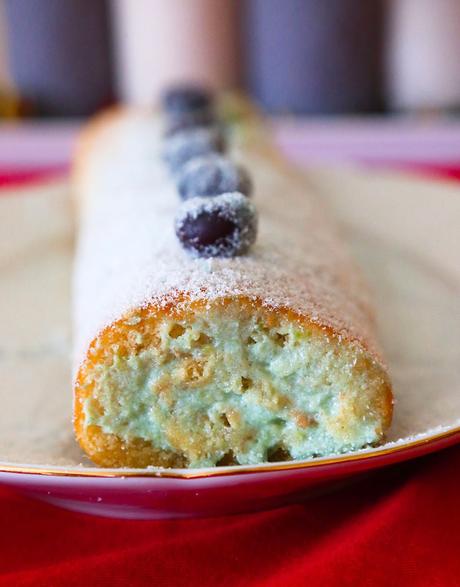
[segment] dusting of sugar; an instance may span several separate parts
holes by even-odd
[[[243,201],[255,214],[255,209],[251,202],[250,202],[241,194],[237,192],[225,193],[212,198],[202,197],[195,197],[185,201],[180,208],[179,220],[185,216],[189,215],[194,218],[198,216],[203,212],[211,212],[217,209],[221,210],[225,217],[234,218]]]
[[[78,187],[81,204],[81,222],[74,277],[74,302],[75,368],[82,361],[92,339],[105,327],[132,309],[154,302],[160,306],[178,302],[178,294],[185,292],[191,300],[216,300],[222,297],[244,295],[273,309],[286,307],[327,329],[331,328],[340,336],[353,340],[369,349],[377,361],[381,359],[375,343],[374,322],[367,290],[346,249],[323,207],[300,173],[286,171],[286,165],[267,155],[264,146],[253,140],[231,145],[231,157],[238,162],[244,161],[254,180],[254,201],[259,213],[258,240],[247,255],[233,258],[195,259],[183,251],[174,234],[174,219],[177,209],[177,190],[161,158],[161,122],[153,116],[127,113],[115,119],[96,136],[83,164],[79,169]]]
[[[240,165],[236,165],[230,158],[214,153],[207,155],[193,158],[184,165],[179,174],[177,184],[178,190],[184,199],[196,196],[214,196],[219,194],[237,191],[249,196],[252,190],[252,182],[249,174],[245,168]]]
[[[223,151],[225,146],[224,139],[220,130],[214,127],[199,127],[180,131],[163,139],[163,158],[169,165],[172,170],[177,171],[185,164],[193,158]]]

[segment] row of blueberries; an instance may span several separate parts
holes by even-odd
[[[175,220],[176,234],[184,249],[194,257],[232,257],[245,254],[255,241],[257,233],[257,215],[255,207],[249,198],[252,192],[252,181],[246,169],[230,160],[225,154],[227,143],[223,126],[216,115],[213,95],[206,90],[195,87],[181,87],[169,90],[163,97],[163,110],[166,121],[166,129],[163,146],[163,156],[175,180],[182,201]]]

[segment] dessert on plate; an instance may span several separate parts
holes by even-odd
[[[246,464],[307,458],[352,451],[381,442],[392,418],[392,394],[388,374],[376,341],[374,317],[366,287],[318,196],[312,193],[305,177],[279,156],[253,115],[235,116],[235,107],[199,88],[174,88],[165,95],[161,112],[121,109],[105,114],[83,133],[75,163],[74,183],[79,223],[74,289],[75,366],[74,371],[74,423],[77,440],[96,465],[118,467],[194,467]]]

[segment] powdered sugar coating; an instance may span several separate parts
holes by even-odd
[[[257,238],[257,213],[253,204],[242,194],[238,192],[220,194],[212,198],[206,197],[194,197],[184,202],[180,207],[175,219],[175,232],[184,248],[196,257],[232,257],[246,253]]]
[[[252,190],[252,184],[251,179],[247,171],[244,167],[237,165],[227,157],[215,154],[200,157],[195,157],[183,166],[178,177],[177,182],[178,191],[183,199],[199,196],[212,196],[235,191],[240,192],[249,197]]]
[[[74,290],[74,313],[76,342],[75,368],[82,361],[91,341],[101,330],[133,308],[153,303],[164,306],[177,300],[178,293],[185,292],[190,300],[216,300],[223,297],[244,295],[274,309],[286,307],[326,329],[366,347],[379,361],[379,355],[375,341],[374,322],[366,289],[333,225],[303,176],[266,151],[266,146],[257,139],[234,138],[231,143],[231,156],[236,161],[244,161],[254,177],[254,200],[259,211],[259,232],[257,241],[247,255],[233,258],[193,259],[183,250],[175,237],[173,220],[177,209],[177,197],[174,183],[161,159],[161,122],[147,113],[128,112],[111,119],[93,136],[79,167],[78,188],[82,204],[80,234],[76,259]]]
[[[184,164],[196,157],[216,153],[222,153],[225,149],[225,141],[221,130],[216,127],[199,127],[182,130],[164,138],[163,151],[163,156],[165,161],[173,172],[179,171]]]

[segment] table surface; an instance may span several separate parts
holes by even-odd
[[[302,161],[323,162],[344,162],[354,160],[373,162],[422,163],[448,165],[460,162],[460,120],[449,118],[418,119],[404,118],[371,118],[294,119],[282,117],[269,119],[277,141],[293,158]],[[65,166],[70,159],[77,134],[82,125],[81,121],[76,120],[43,122],[0,123],[0,167],[27,168],[42,166]]]
[[[15,494],[4,488],[0,489],[0,514],[3,530],[0,540],[0,585],[151,585],[232,585],[385,586],[389,585],[442,587],[460,585],[460,509],[458,505],[458,489],[460,482],[460,446],[415,461],[381,471],[337,492],[309,499],[302,503],[274,511],[223,518],[151,522],[134,522],[99,519],[60,510]],[[295,122],[283,120],[273,122],[280,145],[298,161],[348,161],[357,159],[368,162],[390,161],[423,167],[453,177],[458,175],[460,159],[460,124],[455,122],[370,121]],[[41,168],[64,169],[67,165],[80,122],[0,125],[0,184],[29,179]]]

